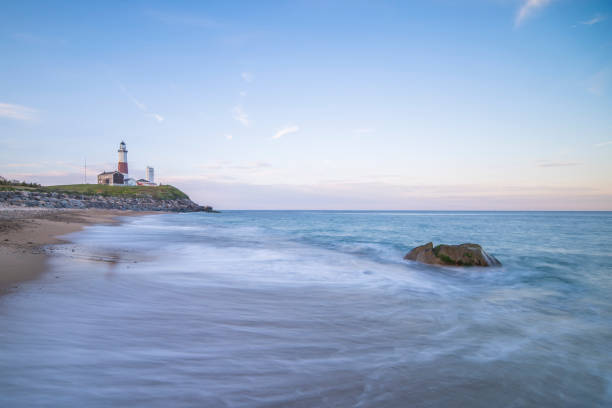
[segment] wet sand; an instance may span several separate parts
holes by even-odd
[[[95,224],[115,224],[120,222],[118,217],[151,214],[151,212],[143,212],[115,210],[88,209],[84,210],[28,208],[14,207],[0,207],[0,295],[5,292],[18,287],[18,283],[36,278],[39,274],[44,273],[47,255],[43,246],[66,242],[56,237],[80,230],[85,226]]]

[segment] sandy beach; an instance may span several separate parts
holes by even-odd
[[[43,248],[45,246],[65,242],[57,237],[80,230],[85,226],[95,224],[112,224],[119,223],[118,216],[133,216],[149,214],[149,212],[143,212],[116,210],[88,209],[84,210],[27,208],[13,207],[0,207],[0,294],[17,287],[20,282],[33,279],[44,271],[47,255]]]

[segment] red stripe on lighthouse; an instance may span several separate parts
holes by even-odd
[[[127,162],[119,162],[118,165],[118,170],[119,172],[124,174],[128,174],[128,166]]]

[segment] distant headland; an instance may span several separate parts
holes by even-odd
[[[0,185],[0,205],[24,207],[61,208],[81,209],[94,208],[139,211],[199,212],[215,212],[212,207],[199,205],[190,200],[188,196],[180,190],[170,185],[152,186],[114,186],[94,184],[86,184],[43,186],[23,185],[15,183]]]
[[[201,206],[192,201],[189,196],[174,186],[157,184],[154,180],[154,170],[151,166],[146,168],[146,179],[135,179],[129,176],[128,169],[126,144],[122,141],[118,150],[119,156],[117,170],[111,171],[104,171],[97,176],[98,184],[81,184],[46,186],[14,180],[7,180],[0,176],[0,206],[84,209],[90,208],[141,211],[202,212],[215,212],[211,206]]]

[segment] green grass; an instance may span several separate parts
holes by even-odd
[[[55,192],[69,194],[97,195],[117,197],[135,198],[140,197],[150,197],[155,199],[166,200],[189,198],[187,195],[177,188],[170,185],[154,186],[116,186],[96,184],[75,184],[73,185],[62,185],[35,187],[9,186],[0,186],[0,191],[14,191],[18,190],[27,191]]]

